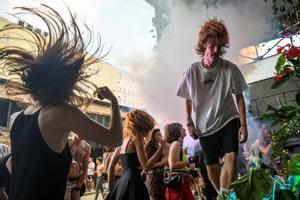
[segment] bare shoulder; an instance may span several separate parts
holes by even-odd
[[[40,113],[39,120],[51,122],[59,122],[59,124],[66,124],[69,120],[74,119],[77,115],[81,113],[81,111],[77,108],[71,105],[65,104],[57,106],[48,106],[42,109]],[[60,123],[63,122],[65,123]]]
[[[174,141],[173,143],[172,141],[170,148],[175,149],[180,148],[180,143],[178,141]]]

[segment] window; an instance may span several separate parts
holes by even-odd
[[[23,28],[25,24],[25,22],[23,20],[18,20],[18,25],[22,26]]]

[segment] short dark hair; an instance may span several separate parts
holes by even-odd
[[[172,124],[167,124],[165,128],[165,131],[166,139],[168,143],[173,143],[171,142],[177,141],[180,136],[181,135],[180,130],[183,126],[179,123],[170,123]]]
[[[69,9],[70,21],[70,25],[65,23],[62,17],[53,9],[43,4],[40,8],[17,7],[21,11],[16,14],[30,14],[41,19],[46,24],[49,34],[45,37],[34,31],[15,24],[9,24],[0,29],[0,33],[6,33],[17,31],[30,37],[29,39],[22,36],[19,38],[12,37],[11,39],[20,41],[28,42],[36,47],[36,53],[21,46],[7,46],[0,48],[0,60],[3,64],[4,72],[14,77],[14,79],[10,79],[6,85],[6,89],[7,95],[30,94],[33,99],[40,102],[43,105],[60,105],[64,103],[69,103],[75,106],[79,106],[90,103],[93,98],[93,94],[97,86],[87,79],[96,72],[86,71],[90,65],[97,62],[96,53],[101,50],[101,43],[99,42],[96,47],[94,53],[87,52],[94,43],[93,41],[94,35],[90,29],[85,25],[86,31],[88,38],[83,38],[74,16]]]
[[[96,160],[100,161],[102,163],[103,162],[103,158],[99,156],[99,157],[96,158]]]

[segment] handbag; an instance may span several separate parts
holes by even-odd
[[[173,189],[176,189],[180,187],[183,182],[182,175],[181,171],[179,174],[172,174],[165,177],[164,178],[163,180],[166,187]]]

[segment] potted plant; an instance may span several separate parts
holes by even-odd
[[[282,163],[281,167],[286,168],[287,156],[288,153],[285,148],[289,149],[289,153],[293,153],[293,148],[300,153],[300,133],[299,135],[300,125],[300,88],[298,80],[300,77],[300,48],[296,47],[290,43],[286,45],[278,48],[277,51],[280,55],[275,66],[275,77],[273,78],[274,82],[271,87],[272,90],[278,88],[288,81],[292,81],[297,87],[297,91],[295,95],[295,99],[297,104],[296,106],[286,105],[282,105],[281,104],[279,108],[275,108],[269,105],[266,111],[262,116],[264,118],[273,121],[272,126],[281,123],[280,129],[273,135],[272,140],[272,157],[280,157]]]

